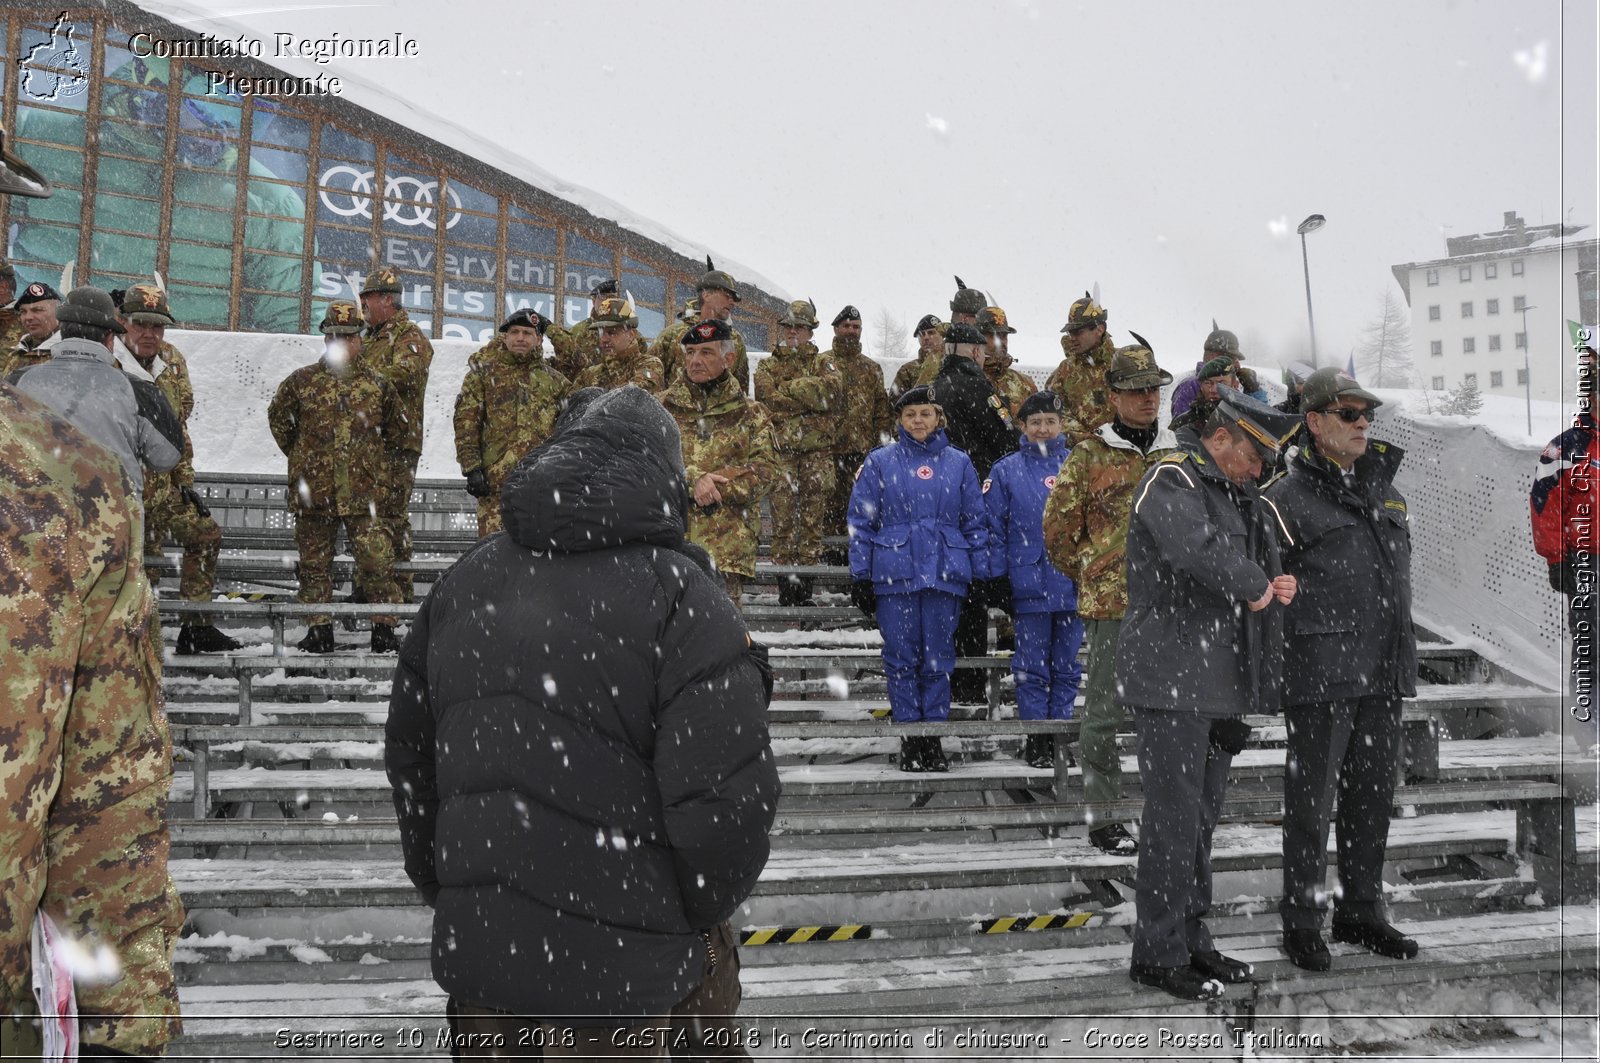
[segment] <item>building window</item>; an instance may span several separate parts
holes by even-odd
[[[1430,342],[1430,354],[1433,356],[1442,356],[1442,340],[1434,340]]]
[[[1516,349],[1526,349],[1527,345],[1527,334],[1524,332],[1517,332],[1515,336],[1514,344]]]
[[[1513,312],[1519,312],[1527,308],[1526,296],[1513,296]]]
[[[1463,353],[1468,354],[1475,353],[1475,337],[1465,337],[1462,342],[1462,347]]]
[[[1528,382],[1528,370],[1524,368],[1516,370],[1517,385],[1526,385]]]
[[[1477,383],[1477,374],[1470,372],[1464,374],[1463,381],[1463,385],[1471,385],[1476,387]]]
[[[1461,317],[1465,319],[1474,317],[1473,303],[1470,301],[1466,301],[1461,304]]]
[[[1501,336],[1498,334],[1488,336],[1488,349],[1490,352],[1501,351]]]
[[[1499,311],[1499,300],[1496,298],[1486,299],[1486,313],[1489,315],[1498,315]]]
[[[1499,388],[1503,386],[1503,372],[1499,371],[1491,371],[1490,376],[1490,384],[1491,388]]]
[[[1497,264],[1493,263],[1486,263],[1484,266],[1484,273],[1485,279],[1495,279],[1497,276]]]
[[[1445,377],[1436,375],[1431,378],[1431,384],[1432,390],[1441,391],[1445,389]]]
[[[1470,282],[1472,278],[1472,267],[1468,265],[1460,267],[1459,272],[1459,278],[1461,282]]]
[[[1513,260],[1511,264],[1511,276],[1522,276],[1524,273],[1524,265],[1522,260]]]
[[[1428,320],[1433,321],[1439,321],[1441,318],[1441,309],[1439,305],[1430,305],[1428,309]]]
[[[1439,283],[1439,271],[1436,269],[1430,269],[1426,271],[1426,282],[1428,286],[1437,286]]]

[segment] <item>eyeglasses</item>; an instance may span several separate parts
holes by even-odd
[[[1315,411],[1323,414],[1337,417],[1345,423],[1352,424],[1364,420],[1370,423],[1375,419],[1374,411],[1369,408],[1356,409],[1345,407]]]

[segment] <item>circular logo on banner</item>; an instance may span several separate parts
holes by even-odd
[[[929,480],[933,478],[934,472],[930,466],[924,465],[916,469],[916,474],[919,479],[925,480]]]
[[[1047,489],[1053,489],[1056,483],[1056,475],[1051,475],[1044,478],[1043,482]]]

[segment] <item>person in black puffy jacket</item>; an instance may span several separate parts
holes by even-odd
[[[444,575],[424,602],[400,652],[386,729],[386,767],[393,786],[407,873],[434,911],[432,967],[462,1031],[522,1029],[507,1013],[543,1018],[545,1037],[599,1036],[602,1050],[613,1030],[666,1016],[720,968],[738,970],[725,923],[751,892],[766,862],[779,787],[765,722],[771,676],[703,551],[684,540],[688,499],[676,424],[647,392],[631,386],[597,396],[579,395],[547,441],[524,458],[502,490],[503,533],[483,539]]]

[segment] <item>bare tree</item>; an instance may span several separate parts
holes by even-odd
[[[904,320],[892,314],[885,308],[880,308],[874,319],[871,348],[871,353],[880,360],[903,360],[908,356],[910,333]]]
[[[1412,341],[1406,310],[1402,302],[1391,289],[1386,288],[1380,297],[1379,314],[1365,328],[1354,353],[1361,378],[1371,386],[1383,388],[1405,388],[1413,375]]]

